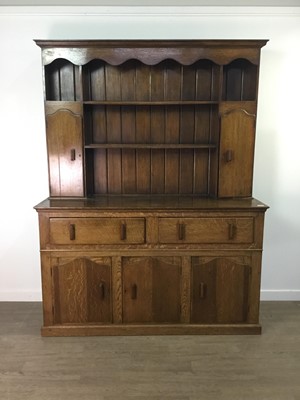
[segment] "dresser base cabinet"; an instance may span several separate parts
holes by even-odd
[[[178,199],[174,206],[174,198],[165,210],[166,198],[162,198],[146,208],[145,199],[132,205],[131,199],[115,198],[113,204],[99,200],[46,200],[36,207],[39,214],[40,228],[44,318],[42,334],[46,336],[75,335],[195,334],[260,334],[259,307],[262,244],[265,205],[253,199],[232,200]]]

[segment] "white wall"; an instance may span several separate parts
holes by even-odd
[[[157,7],[150,8],[42,7],[0,7],[0,145],[1,202],[0,239],[0,300],[41,300],[37,213],[31,208],[48,195],[45,134],[44,129],[40,50],[31,39],[68,39],[151,38],[233,39],[248,38],[270,39],[262,54],[254,181],[254,196],[270,205],[266,218],[265,241],[263,262],[262,299],[300,299],[300,130],[298,121],[300,89],[300,8],[275,8],[234,8],[214,7],[171,8]]]

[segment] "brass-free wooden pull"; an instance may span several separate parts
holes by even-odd
[[[121,240],[126,240],[127,234],[127,230],[126,223],[121,223],[121,232],[120,237],[121,235]]]
[[[233,151],[231,150],[227,150],[225,154],[226,163],[227,162],[231,162],[233,158]]]
[[[199,295],[200,299],[204,299],[206,296],[206,284],[204,282],[200,282],[199,289]]]
[[[137,285],[135,284],[134,283],[131,287],[131,299],[133,300],[137,299]]]
[[[228,238],[229,240],[233,240],[235,238],[236,230],[236,225],[232,223],[229,223],[228,226]]]
[[[70,152],[70,157],[71,161],[75,161],[76,157],[76,153],[75,149],[71,149]]]
[[[99,285],[100,295],[101,299],[104,300],[105,296],[105,285],[102,281]]]
[[[76,235],[75,224],[70,224],[69,227],[69,234],[70,240],[75,240]]]
[[[178,236],[179,240],[185,240],[185,224],[181,223],[179,223],[178,226]]]

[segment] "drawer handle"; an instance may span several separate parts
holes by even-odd
[[[76,157],[76,153],[75,149],[71,149],[70,152],[70,157],[71,161],[75,161]]]
[[[180,223],[178,226],[178,234],[179,240],[185,240],[185,224]]]
[[[126,223],[122,223],[121,226],[121,240],[126,240],[127,236],[127,230]]]
[[[228,238],[229,240],[233,240],[235,238],[236,232],[236,225],[232,223],[231,222],[228,226]]]
[[[133,284],[131,288],[131,299],[133,300],[137,299],[137,285],[135,284]]]
[[[207,287],[205,283],[203,282],[201,282],[199,286],[199,295],[200,299],[204,299],[206,298],[206,294],[207,290],[206,289]]]
[[[69,227],[69,234],[70,240],[75,240],[76,237],[75,224],[70,224]]]
[[[99,285],[100,295],[100,297],[103,301],[105,298],[105,285],[102,281]]]
[[[225,156],[226,162],[231,162],[233,158],[233,151],[231,150],[227,150]]]

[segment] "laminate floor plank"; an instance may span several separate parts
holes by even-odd
[[[261,322],[264,330],[261,336],[136,336],[86,337],[54,337],[44,338],[40,336],[40,327],[42,323],[42,309],[40,303],[8,303],[2,302],[0,308],[0,400],[7,400],[162,400],[300,400],[300,302],[261,302]]]

